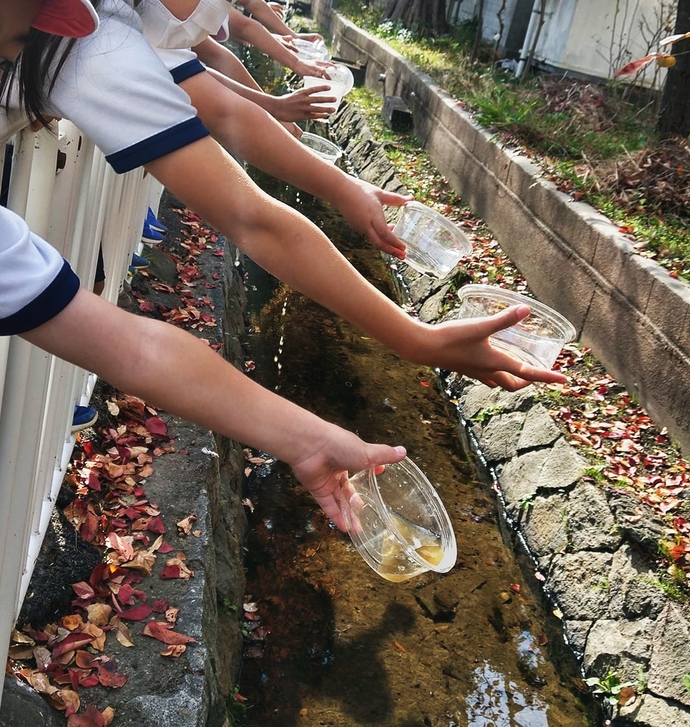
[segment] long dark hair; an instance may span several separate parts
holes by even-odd
[[[37,120],[47,125],[46,112],[49,96],[53,89],[59,74],[76,40],[69,40],[31,28],[27,41],[16,63],[4,62],[0,69],[0,100],[7,111],[10,90],[16,80],[18,87],[20,105],[32,121]],[[101,0],[91,0],[91,4],[97,8]]]

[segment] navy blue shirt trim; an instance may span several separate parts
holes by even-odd
[[[0,320],[0,336],[15,335],[31,331],[55,317],[69,304],[78,292],[80,285],[79,279],[66,261],[65,261],[60,271],[47,288],[25,307],[10,316]]]
[[[188,145],[209,135],[209,132],[198,117],[194,117],[154,135],[127,148],[106,156],[106,159],[117,173],[126,173]]]
[[[203,72],[206,70],[204,65],[200,62],[198,58],[190,60],[175,68],[170,70],[171,75],[175,83],[179,84],[191,77]]]

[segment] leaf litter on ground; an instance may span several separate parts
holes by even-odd
[[[35,629],[29,624],[12,634],[7,670],[42,694],[52,706],[66,713],[68,727],[103,727],[112,723],[115,713],[110,706],[101,711],[92,704],[83,705],[81,691],[99,685],[112,689],[121,688],[129,678],[107,654],[108,633],[126,648],[136,648],[137,637],[127,624],[144,623],[139,634],[161,641],[165,646],[160,656],[178,659],[196,639],[174,630],[179,609],[160,599],[149,603],[149,595],[137,586],[152,575],[158,556],[175,551],[164,539],[167,530],[160,509],[146,497],[145,484],[153,472],[153,459],[175,450],[166,425],[157,410],[142,400],[104,387],[109,393],[95,437],[78,439],[64,484],[73,490],[74,498],[64,509],[65,516],[85,540],[103,551],[103,561],[94,568],[87,582],[73,583],[72,610],[58,621]],[[217,246],[217,236],[194,214],[181,209],[182,223],[191,227],[180,246],[185,254],[177,260],[178,282],[174,287],[154,282],[153,288],[179,294],[185,305],[170,309],[138,297],[139,310],[202,335],[215,324],[214,305],[206,292],[217,284],[206,280],[196,261],[201,251]],[[195,574],[185,563],[185,553],[177,552],[160,570],[160,578],[189,580]],[[178,537],[199,536],[201,531],[192,529],[197,519],[193,514],[176,523]],[[204,280],[203,290],[198,289],[199,280]]]

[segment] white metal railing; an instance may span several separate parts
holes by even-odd
[[[44,352],[16,337],[0,339],[0,663],[4,664],[11,631],[16,621],[75,441],[70,432],[74,405],[88,403],[95,381],[94,375]],[[117,176],[107,164],[101,152],[72,124],[62,120],[52,127],[33,134],[20,119],[11,124],[4,124],[0,141],[0,173],[4,159],[4,141],[11,133],[14,144],[8,206],[26,219],[32,230],[52,243],[72,265],[85,287],[92,287],[99,247],[102,243],[106,273],[105,298],[116,303],[133,252],[141,243],[141,228],[155,181],[139,170]],[[0,700],[3,683],[0,679]]]

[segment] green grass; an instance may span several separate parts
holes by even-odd
[[[445,90],[460,101],[481,125],[496,133],[499,139],[519,144],[541,159],[545,168],[559,185],[578,199],[590,203],[618,225],[632,231],[642,254],[655,259],[678,276],[690,279],[690,219],[669,214],[659,215],[643,200],[638,200],[633,208],[621,206],[613,195],[601,190],[596,170],[606,163],[624,159],[654,142],[655,108],[645,95],[635,104],[629,88],[613,83],[607,85],[600,115],[590,120],[572,112],[567,104],[559,111],[559,104],[547,101],[539,78],[530,77],[520,82],[493,62],[495,55],[491,44],[482,44],[477,61],[471,55],[476,26],[470,23],[454,27],[449,35],[436,38],[407,30],[398,25],[380,22],[382,10],[370,7],[356,0],[341,0],[337,10],[364,29],[381,38],[432,78]],[[375,132],[398,146],[406,143],[399,135],[394,135],[381,123]],[[413,183],[402,180],[416,193]],[[390,157],[396,162],[394,150]]]

